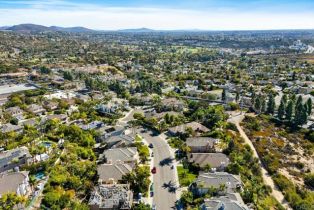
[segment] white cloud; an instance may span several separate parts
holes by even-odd
[[[193,29],[224,30],[268,29],[301,29],[314,28],[314,22],[309,20],[314,20],[314,13],[282,13],[242,12],[230,10],[222,10],[208,9],[208,11],[185,10],[177,9],[147,8],[107,7],[96,7],[95,5],[83,4],[84,5],[73,4],[65,1],[59,0],[58,4],[48,5],[55,1],[47,1],[46,4],[40,4],[40,1],[32,1],[30,8],[16,9],[0,9],[0,25],[11,25],[23,23],[32,23],[45,25],[72,26],[83,26],[95,29],[115,29],[128,28],[147,27],[157,29]]]

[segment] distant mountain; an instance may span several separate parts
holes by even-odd
[[[39,32],[48,31],[50,30],[49,27],[44,26],[40,25],[30,24],[21,24],[19,25],[15,25],[7,28],[6,30],[14,31],[19,32]]]
[[[45,32],[54,31],[69,32],[73,32],[77,33],[82,32],[92,32],[93,30],[87,28],[81,27],[63,27],[53,26],[49,27],[40,25],[32,24],[22,24],[18,25],[15,25],[10,27],[6,27],[1,30],[8,30],[18,32]]]
[[[0,26],[0,30],[5,30],[10,27],[8,26]]]
[[[123,32],[138,33],[153,32],[155,32],[155,30],[147,28],[140,28],[136,29],[126,29],[118,30],[118,32]]]
[[[83,27],[62,27],[53,26],[49,27],[49,28],[55,31],[59,31],[72,32],[93,32],[94,30]]]

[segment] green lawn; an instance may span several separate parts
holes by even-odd
[[[190,173],[188,169],[183,168],[183,166],[177,166],[178,175],[179,179],[180,186],[187,187],[185,186],[189,186],[196,178],[198,176],[192,173]]]

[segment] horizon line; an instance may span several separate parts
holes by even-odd
[[[179,29],[161,28],[147,27],[145,26],[141,27],[112,29],[102,29],[79,25],[65,26],[61,26],[57,24],[51,25],[40,24],[32,23],[21,23],[17,24],[9,25],[4,25],[0,26],[1,28],[5,27],[9,28],[14,26],[25,25],[32,25],[48,27],[53,27],[70,28],[74,28],[79,27],[84,28],[95,31],[96,32],[116,31],[131,30],[140,30],[142,29],[147,30],[151,30],[151,32],[166,31],[164,32],[171,31],[193,31],[197,32],[198,31],[202,31],[207,32],[205,31],[212,32],[222,32],[227,31],[225,32],[232,31],[293,31],[314,30],[314,28],[284,28],[280,29],[276,28],[260,29],[209,29],[196,28],[192,29],[184,28]]]

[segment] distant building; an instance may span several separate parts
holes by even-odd
[[[163,111],[183,111],[184,107],[185,107],[185,103],[184,102],[179,100],[175,98],[166,98],[161,101]]]
[[[49,110],[56,110],[58,107],[58,103],[53,101],[47,101],[43,102],[43,107]]]
[[[19,120],[23,119],[23,115],[24,111],[17,106],[13,107],[12,107],[5,109],[5,111],[3,112],[7,113],[13,117],[19,119]]]
[[[39,115],[45,112],[46,110],[40,105],[34,104],[32,104],[28,106],[27,109],[27,110],[33,114]]]
[[[8,124],[4,124],[1,128],[1,132],[3,133],[7,133],[12,132],[21,133],[23,131],[23,127],[19,125],[14,125],[10,123],[6,123]]]
[[[44,120],[44,121],[47,120],[58,120],[63,123],[65,123],[67,119],[67,115],[65,114],[54,114],[52,115],[47,115]]]
[[[133,201],[133,194],[129,187],[129,185],[125,184],[117,184],[115,185],[102,185],[96,186],[93,192],[92,193],[88,204],[89,204],[91,210],[127,210],[131,209]]]

